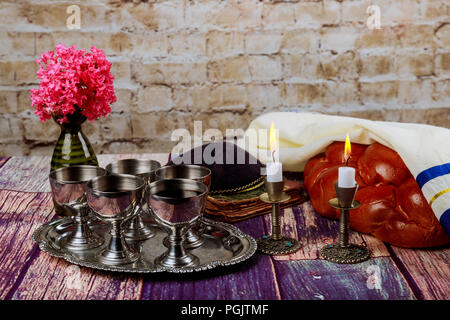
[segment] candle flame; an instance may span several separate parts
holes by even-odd
[[[269,136],[269,141],[270,149],[273,155],[277,148],[276,143],[276,131],[274,125],[274,123],[272,122],[270,127]]]
[[[351,154],[351,145],[349,137],[349,134],[347,133],[345,142],[344,157],[344,158],[347,163],[349,159]]]

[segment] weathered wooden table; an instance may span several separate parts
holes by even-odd
[[[55,218],[48,182],[50,157],[13,157],[0,159],[0,299],[228,299],[450,299],[450,247],[422,250],[415,250],[392,247],[377,240],[373,237],[353,232],[349,235],[352,242],[366,244],[373,252],[373,258],[363,263],[354,265],[339,265],[320,259],[319,250],[324,244],[332,242],[338,236],[338,222],[325,219],[316,214],[309,202],[283,211],[284,233],[299,239],[304,243],[302,250],[289,256],[273,257],[256,254],[249,260],[239,265],[193,274],[157,274],[143,275],[110,273],[78,267],[42,252],[32,240],[32,234],[38,226]],[[270,218],[266,215],[235,224],[255,238],[270,233]],[[131,157],[154,159],[166,163],[167,154],[143,154],[139,155],[99,155],[101,167],[116,159]]]

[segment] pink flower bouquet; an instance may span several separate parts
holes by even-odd
[[[81,114],[91,121],[111,112],[110,105],[116,101],[113,84],[114,78],[110,71],[111,66],[102,50],[92,46],[89,52],[82,50],[78,50],[73,46],[67,48],[64,44],[58,44],[54,51],[49,51],[41,56],[36,62],[41,66],[37,73],[38,77],[41,81],[39,89],[31,89],[31,97],[32,103],[35,108],[35,114],[39,115],[42,123],[53,117],[61,124],[67,122],[67,115],[73,114],[77,111],[81,111]]]

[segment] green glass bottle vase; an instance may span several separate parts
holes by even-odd
[[[51,161],[51,170],[74,165],[93,165],[98,166],[98,160],[88,139],[82,131],[82,124],[88,119],[78,111],[73,114],[67,116],[68,120],[67,122],[61,124],[54,119],[60,126],[61,132],[55,147]]]

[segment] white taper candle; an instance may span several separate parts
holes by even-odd
[[[270,182],[279,182],[283,181],[282,170],[282,163],[280,162],[268,162],[266,166],[267,177],[267,181]]]
[[[339,167],[338,170],[338,187],[345,188],[351,188],[355,187],[356,183],[355,178],[355,168],[349,167]]]

